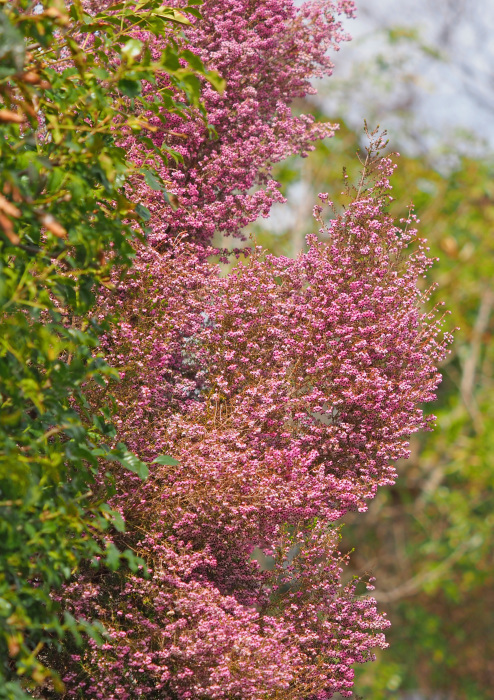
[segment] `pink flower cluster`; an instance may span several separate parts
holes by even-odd
[[[394,483],[393,460],[407,456],[409,435],[431,424],[420,405],[433,399],[439,376],[436,367],[447,344],[435,314],[420,311],[427,298],[416,285],[431,263],[414,229],[402,231],[386,213],[392,163],[386,158],[375,162],[374,184],[364,185],[344,212],[325,225],[322,218],[327,196],[315,210],[320,235],[308,238],[308,250],[295,260],[274,257],[257,248],[224,279],[209,258],[208,241],[217,229],[237,235],[245,223],[266,212],[278,189],[269,187],[270,164],[309,145],[325,128],[289,113],[289,101],[310,91],[309,77],[330,69],[325,53],[328,46],[342,38],[333,10],[354,11],[350,2],[315,1],[296,9],[286,0],[257,1],[217,0],[204,5],[205,22],[189,30],[193,47],[229,79],[224,97],[206,90],[207,108],[218,138],[208,141],[202,121],[182,123],[184,163],[161,173],[172,184],[179,208],[165,207],[161,194],[144,192],[154,217],[150,244],[139,248],[133,271],[103,303],[104,311],[118,310],[121,320],[101,344],[108,359],[121,373],[121,382],[113,388],[119,438],[151,466],[148,481],[115,470],[116,492],[111,505],[121,512],[128,530],[114,541],[135,551],[146,560],[150,576],[87,570],[65,590],[65,604],[75,615],[101,619],[109,634],[102,647],[90,642],[84,651],[67,659],[62,669],[69,697],[116,699],[327,700],[337,692],[350,697],[355,665],[373,658],[372,648],[385,646],[383,631],[389,624],[370,597],[357,595],[357,582],[341,583],[345,557],[338,552],[338,519],[349,510],[363,510],[379,485]],[[153,462],[161,454],[172,455],[178,463]],[[156,142],[169,136],[162,130],[155,133]]]
[[[186,121],[175,115],[168,116],[165,129],[159,118],[149,113],[149,119],[156,129],[153,140],[157,147],[172,147],[184,161],[173,166],[161,166],[160,172],[174,204],[167,203],[161,192],[151,193],[144,184],[139,193],[155,216],[151,244],[169,241],[169,236],[185,232],[206,244],[217,231],[240,236],[242,228],[260,216],[267,216],[273,201],[284,201],[277,184],[271,177],[272,166],[292,154],[308,155],[315,140],[334,135],[335,125],[315,122],[312,115],[295,115],[289,106],[292,101],[315,92],[310,79],[331,74],[332,64],[328,56],[328,49],[337,50],[340,42],[348,38],[337,19],[338,13],[354,14],[353,1],[309,0],[297,8],[291,0],[208,0],[201,6],[202,20],[186,31],[187,41],[208,67],[216,69],[228,82],[223,96],[206,84],[203,92],[208,124],[216,131],[213,137],[202,118]],[[126,146],[132,151],[132,137]]]
[[[419,311],[425,296],[417,290],[417,280],[430,264],[415,231],[401,232],[384,212],[390,162],[381,161],[381,184],[357,199],[320,234],[326,241],[310,238],[308,251],[295,260],[268,256],[258,249],[227,278],[221,278],[194,245],[179,240],[162,254],[149,248],[140,254],[134,276],[114,299],[126,319],[105,342],[109,357],[123,373],[118,391],[120,437],[149,462],[163,451],[176,457],[178,465],[152,464],[148,482],[117,473],[118,493],[112,505],[120,509],[129,530],[120,543],[132,546],[149,564],[152,577],[82,577],[67,592],[77,614],[97,614],[111,633],[107,645],[89,648],[82,663],[87,679],[74,672],[66,678],[87,697],[228,698],[330,698],[336,691],[349,695],[353,682],[352,665],[372,658],[371,648],[385,644],[382,632],[387,623],[370,598],[355,596],[355,583],[342,587],[336,520],[349,509],[363,509],[379,485],[392,483],[395,476],[391,461],[407,455],[408,435],[430,424],[418,405],[432,399],[439,377],[435,365],[445,351],[439,324]],[[416,252],[406,257],[404,250],[413,238]],[[252,556],[262,551],[262,568]]]

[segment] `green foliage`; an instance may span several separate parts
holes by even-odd
[[[146,479],[148,468],[121,444],[115,444],[110,412],[93,415],[83,393],[93,382],[101,386],[118,377],[98,354],[98,340],[106,320],[92,315],[98,290],[109,283],[110,271],[117,266],[123,270],[132,263],[134,237],[144,238],[149,211],[129,197],[129,180],[144,176],[151,187],[165,188],[150,165],[141,173],[128,160],[119,142],[131,131],[139,135],[144,154],[150,152],[147,134],[152,128],[143,112],[165,119],[172,111],[185,119],[191,107],[201,110],[200,87],[204,78],[221,90],[223,82],[184,47],[179,27],[189,22],[187,15],[198,16],[197,1],[179,10],[162,6],[157,0],[137,3],[120,2],[108,10],[90,16],[79,2],[46,1],[38,15],[27,0],[0,2],[0,698],[26,698],[25,691],[47,682],[60,691],[62,683],[41,661],[48,647],[56,647],[68,632],[78,641],[82,632],[100,640],[103,629],[61,613],[54,593],[84,560],[116,569],[123,558],[134,570],[139,563],[130,551],[120,553],[105,535],[125,529],[120,515],[104,504],[112,488],[109,473],[105,476],[104,463],[113,460]],[[158,55],[141,36],[166,38],[166,49]],[[165,145],[152,153],[165,160],[179,157]],[[161,87],[157,77],[167,76],[167,87]],[[152,85],[152,99],[145,92]]]

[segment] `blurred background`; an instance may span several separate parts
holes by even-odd
[[[314,230],[311,213],[318,192],[327,192],[337,202],[342,188],[342,168],[346,166],[351,177],[359,168],[356,152],[363,143],[363,121],[387,129],[390,150],[401,152],[394,181],[394,215],[403,216],[411,200],[421,221],[419,232],[430,240],[432,254],[440,259],[429,276],[439,286],[434,300],[444,300],[450,312],[448,328],[459,327],[453,349],[442,369],[443,379],[433,411],[438,417],[436,431],[413,437],[411,458],[399,465],[399,480],[394,488],[381,491],[365,515],[347,516],[344,529],[343,551],[354,549],[351,573],[370,573],[377,578],[376,598],[391,620],[388,649],[380,653],[376,662],[357,669],[356,695],[368,700],[491,700],[494,696],[494,557],[492,532],[494,524],[494,287],[494,0],[357,0],[358,17],[347,25],[354,39],[336,55],[334,77],[318,86],[319,94],[311,104],[298,107],[342,124],[339,132],[305,159],[296,158],[281,165],[275,173],[289,202],[275,207],[270,218],[251,227],[257,241],[277,254],[296,255],[305,245],[305,234]]]

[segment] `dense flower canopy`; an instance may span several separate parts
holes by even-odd
[[[155,244],[185,231],[196,240],[207,244],[217,230],[239,236],[243,227],[261,215],[267,216],[272,202],[284,200],[270,174],[272,165],[293,154],[306,155],[315,140],[333,135],[335,126],[328,123],[316,123],[312,115],[296,115],[289,106],[294,100],[315,93],[310,79],[331,74],[332,64],[327,54],[329,49],[337,49],[340,42],[348,38],[337,19],[338,12],[353,16],[354,4],[347,1],[335,3],[329,0],[310,0],[298,8],[291,0],[208,0],[201,8],[203,20],[187,31],[187,40],[208,66],[219,71],[228,81],[223,95],[207,85],[203,92],[209,129],[201,118],[185,122],[178,116],[170,116],[166,126],[156,117],[149,118],[157,129],[152,138],[157,147],[165,143],[177,151],[183,162],[172,167],[163,165],[161,174],[174,204],[167,204],[160,192],[151,193],[144,183],[141,195],[155,215],[151,242]],[[126,146],[132,151],[132,137]]]
[[[358,582],[340,583],[345,557],[339,553],[337,520],[350,509],[364,509],[378,486],[393,483],[395,472],[391,462],[407,455],[409,435],[431,424],[419,405],[433,399],[439,377],[436,367],[445,350],[436,315],[420,311],[426,297],[416,285],[430,264],[423,244],[410,224],[398,228],[386,213],[393,164],[388,158],[372,160],[346,211],[324,223],[327,196],[314,210],[320,233],[307,239],[308,250],[295,260],[274,257],[256,248],[225,278],[210,260],[210,240],[216,230],[240,236],[243,225],[266,213],[280,194],[270,178],[271,165],[292,153],[308,151],[312,140],[332,133],[333,127],[291,114],[290,102],[312,91],[309,78],[331,72],[326,50],[344,38],[334,12],[353,13],[353,3],[317,0],[296,8],[286,0],[207,2],[203,8],[204,21],[186,31],[202,59],[228,78],[223,96],[205,87],[206,108],[217,135],[209,137],[202,120],[157,122],[154,143],[170,139],[184,161],[161,170],[174,204],[165,203],[162,192],[135,185],[152,213],[150,240],[139,248],[132,274],[122,281],[115,275],[116,291],[102,298],[101,315],[117,309],[122,318],[102,340],[106,357],[120,372],[122,382],[113,387],[118,437],[151,466],[147,482],[115,470],[116,493],[111,504],[122,513],[128,532],[115,536],[115,543],[132,547],[148,563],[150,577],[86,571],[65,590],[68,608],[79,615],[97,615],[110,633],[106,641],[68,659],[64,672],[69,694],[89,698],[286,698],[323,700],[337,693],[351,695],[354,664],[372,659],[372,648],[385,645],[383,631],[388,624],[370,597],[356,595]]]

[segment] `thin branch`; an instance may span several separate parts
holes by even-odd
[[[460,392],[464,403],[472,418],[476,431],[480,433],[482,424],[480,413],[475,403],[473,394],[474,390],[476,369],[479,361],[482,345],[482,338],[488,327],[494,301],[494,292],[491,288],[487,288],[482,295],[476,321],[473,328],[470,346],[470,352],[464,364],[463,369],[460,386]]]
[[[426,584],[437,580],[457,562],[461,559],[466,552],[474,546],[474,538],[471,538],[455,549],[451,554],[432,570],[423,571],[407,581],[388,591],[381,591],[377,590],[373,593],[373,597],[379,602],[389,603],[418,594]]]

